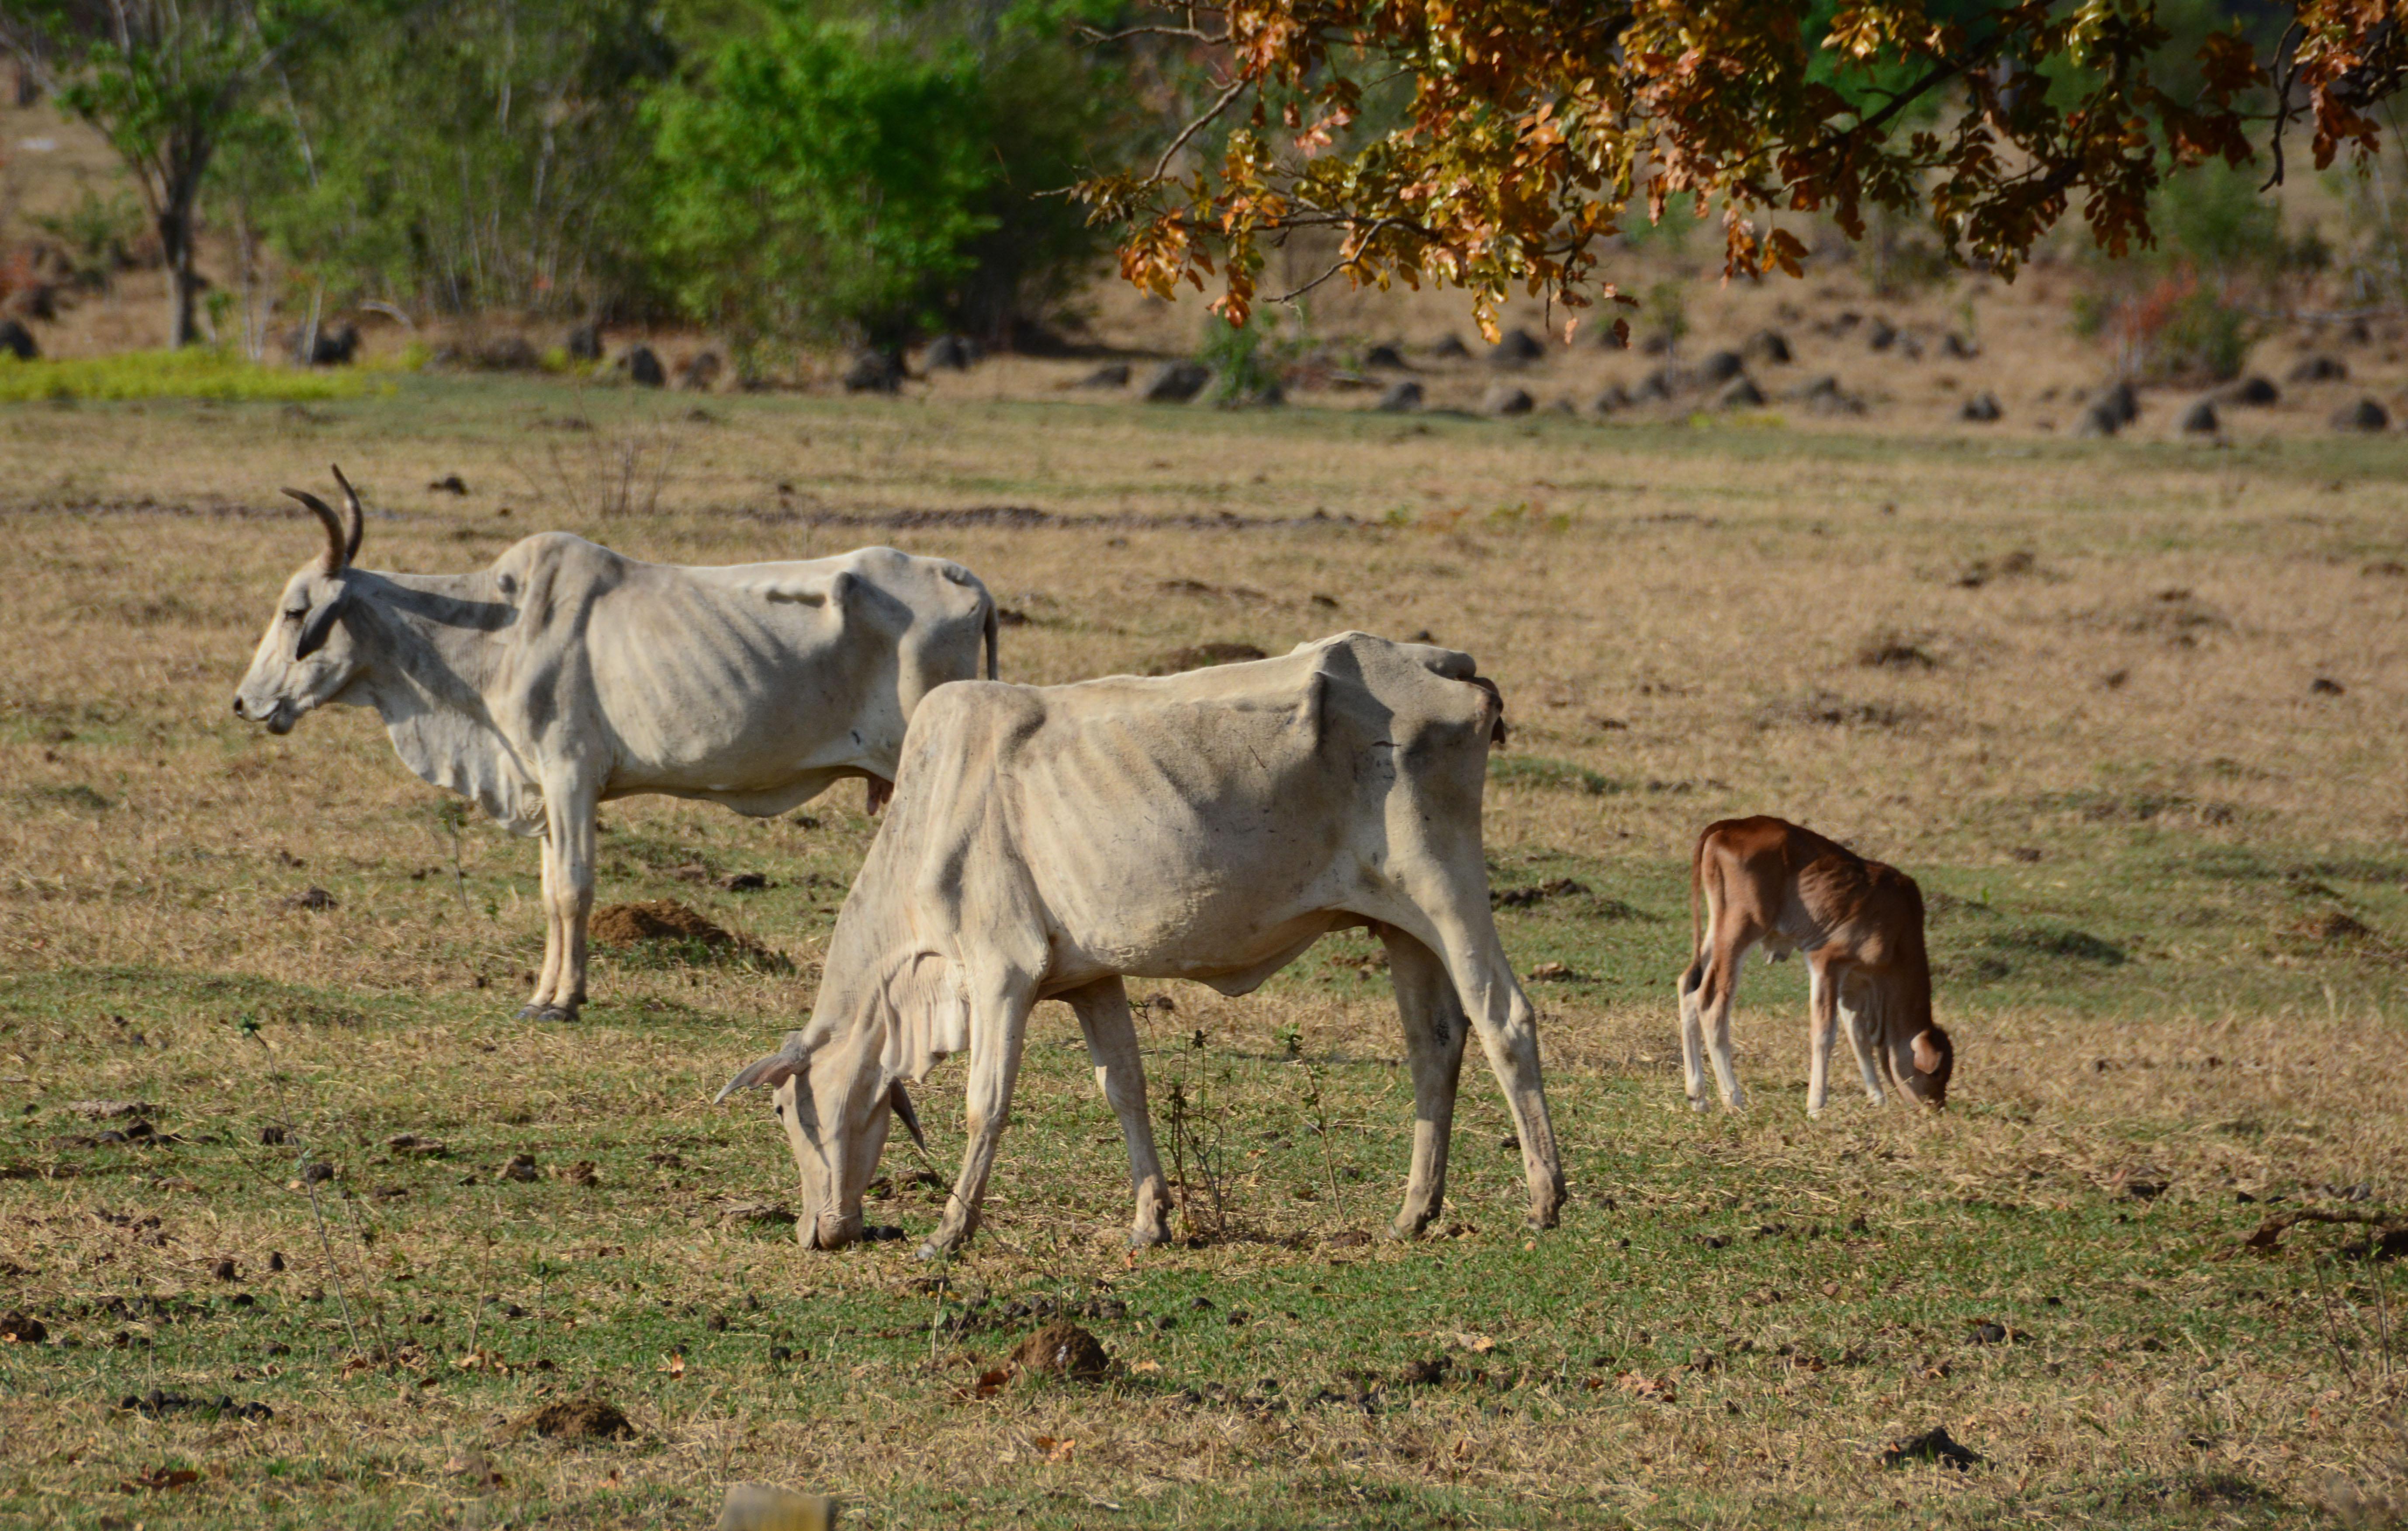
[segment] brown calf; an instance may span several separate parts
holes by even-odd
[[[1710,1052],[1722,1100],[1728,1109],[1745,1109],[1731,1056],[1730,1020],[1743,959],[1760,942],[1771,962],[1798,950],[1806,952],[1811,983],[1809,1114],[1817,1116],[1825,1105],[1834,1030],[1843,1019],[1871,1102],[1885,1103],[1880,1074],[1887,1074],[1914,1098],[1935,1108],[1943,1106],[1953,1065],[1953,1043],[1932,1020],[1922,897],[1914,879],[1784,820],[1762,816],[1711,823],[1700,836],[1693,860],[1693,961],[1678,983],[1686,1095],[1696,1110],[1707,1109],[1701,1051]]]

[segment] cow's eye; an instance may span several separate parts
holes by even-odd
[[[308,608],[305,607],[297,608],[290,609],[284,614],[288,619],[296,622],[303,621],[308,615]]]

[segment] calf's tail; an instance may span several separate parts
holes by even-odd
[[[1706,841],[1702,836],[1693,854],[1690,897],[1693,928],[1692,942],[1692,961],[1680,981],[1683,994],[1694,992],[1701,980],[1704,957],[1702,947],[1702,886]]]
[[[999,623],[996,605],[990,594],[984,603],[983,636],[985,654],[985,679],[992,680],[998,679],[997,662]]]

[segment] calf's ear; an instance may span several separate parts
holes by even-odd
[[[1917,1070],[1926,1074],[1938,1073],[1945,1055],[1943,1051],[1947,1045],[1945,1035],[1935,1028],[1927,1028],[1913,1038],[1911,1048],[1914,1064]]]
[[[889,1095],[890,1104],[913,1141],[924,1155],[927,1153],[927,1145],[918,1118],[902,1081],[898,1079],[891,1086]]]
[[[295,659],[306,658],[322,647],[348,604],[349,593],[346,587],[309,612],[302,626],[295,649]]]

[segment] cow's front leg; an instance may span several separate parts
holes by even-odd
[[[532,995],[516,1016],[523,1021],[534,1021],[542,1015],[558,979],[565,953],[566,943],[553,895],[558,875],[557,859],[549,827],[538,849],[541,876],[541,899],[545,923],[545,955]]]
[[[967,1141],[962,1168],[938,1229],[918,1252],[922,1259],[931,1259],[958,1250],[977,1229],[980,1208],[1008,1114],[1024,1048],[1027,1017],[1034,1001],[1034,982],[1016,975],[1007,981],[990,983],[974,994],[971,1020],[971,1054],[966,1094]]]
[[[1458,1095],[1462,1052],[1470,1028],[1450,979],[1437,957],[1418,940],[1389,926],[1380,926],[1412,1075],[1415,1117],[1410,1177],[1404,1201],[1391,1231],[1400,1240],[1417,1238],[1442,1211],[1453,1114]]]
[[[579,772],[548,773],[544,783],[547,809],[544,893],[548,929],[546,971],[534,1001],[538,1020],[551,1021],[572,1020],[585,1000],[589,918],[593,900],[597,792]]]
[[[1135,1210],[1128,1241],[1136,1248],[1169,1241],[1168,1213],[1171,1206],[1151,1125],[1140,1047],[1122,979],[1117,974],[1064,995],[1079,1017],[1100,1090],[1121,1123],[1130,1162]]]

